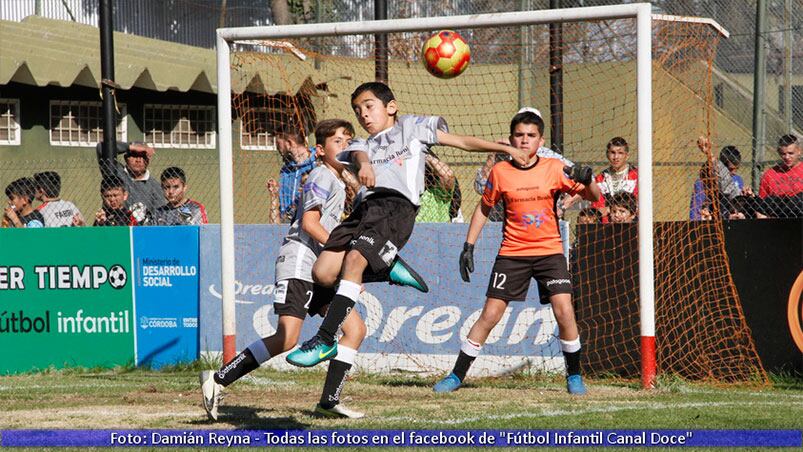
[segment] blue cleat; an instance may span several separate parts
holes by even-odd
[[[567,389],[570,394],[575,395],[587,395],[587,390],[585,386],[581,375],[577,374],[578,375],[573,375],[567,376]]]
[[[452,392],[456,390],[461,386],[462,382],[454,373],[451,373],[445,377],[433,386],[433,391],[437,393],[441,393]]]
[[[423,278],[416,272],[398,255],[390,270],[389,277],[389,283],[393,285],[410,286],[424,293],[428,293],[429,289]]]
[[[330,345],[325,343],[323,339],[316,335],[311,339],[303,343],[301,347],[287,355],[286,361],[291,364],[300,367],[312,367],[322,362],[333,358],[337,356],[337,341]]]

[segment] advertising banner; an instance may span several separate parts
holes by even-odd
[[[102,228],[50,228],[34,230],[0,228],[0,347],[5,358],[0,361],[0,373],[14,373],[50,367],[79,366],[110,366],[134,363],[133,339],[134,321],[130,275],[131,252],[130,229],[126,227],[106,227]]]
[[[134,256],[134,274],[132,281],[135,288],[137,341],[137,364],[158,368],[165,365],[194,361],[198,355],[198,326],[199,231],[198,226],[132,227]]]
[[[475,269],[469,284],[460,280],[458,258],[465,237],[467,224],[417,224],[409,242],[399,254],[425,278],[431,290],[426,295],[411,288],[378,283],[368,284],[356,306],[367,326],[367,336],[361,347],[359,356],[369,360],[373,370],[378,371],[389,368],[419,370],[450,367],[470,327],[479,316],[484,303],[492,266],[501,242],[501,227],[490,224],[484,230],[475,248]],[[274,333],[277,319],[273,311],[274,265],[287,225],[242,225],[235,228],[237,349],[241,349],[256,340]],[[494,373],[500,361],[507,367],[525,362],[540,369],[553,370],[562,369],[563,361],[557,338],[557,325],[550,307],[539,303],[536,285],[533,280],[525,302],[511,302],[504,316],[487,341],[477,367],[483,370],[483,361],[488,361],[484,371]],[[219,227],[212,225],[201,227],[201,351],[221,351],[221,304]],[[320,317],[308,318],[302,333],[302,340],[312,336],[321,322]]]

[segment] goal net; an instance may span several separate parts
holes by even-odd
[[[565,241],[575,289],[574,300],[583,344],[586,373],[637,377],[647,371],[646,385],[652,382],[650,355],[654,346],[657,372],[720,382],[766,381],[730,275],[724,247],[716,177],[704,164],[729,136],[748,133],[714,107],[710,74],[718,42],[726,32],[709,20],[658,16],[641,19],[647,45],[639,54],[637,10],[649,15],[649,5],[620,6],[424,19],[220,30],[218,43],[221,158],[224,333],[231,348],[236,309],[237,350],[275,329],[271,292],[274,260],[288,225],[265,227],[258,224],[288,221],[293,207],[280,198],[292,196],[301,183],[286,176],[305,160],[279,152],[276,133],[287,128],[303,132],[308,147],[314,145],[314,126],[322,119],[341,118],[351,121],[364,138],[350,106],[350,94],[358,84],[376,79],[375,30],[387,34],[387,79],[403,114],[443,116],[451,132],[494,140],[507,137],[511,118],[522,106],[539,109],[546,124],[545,140],[573,162],[592,166],[596,175],[610,166],[606,145],[617,136],[627,142],[628,165],[602,175],[607,192],[604,209],[580,200],[559,213],[567,223]],[[429,171],[427,187],[449,205],[449,222],[436,223],[421,217],[410,243],[399,253],[427,279],[431,293],[371,283],[357,305],[369,328],[358,363],[362,370],[434,372],[449,369],[470,326],[480,315],[491,267],[500,243],[502,223],[490,220],[476,246],[477,268],[469,285],[459,280],[457,260],[470,218],[480,196],[483,166],[495,158],[435,145],[433,151],[450,172]],[[526,303],[513,302],[490,337],[472,372],[492,375],[516,371],[555,372],[564,368],[551,307],[538,304],[536,285],[532,283]],[[435,78],[422,67],[421,46],[428,37],[442,29],[458,30],[471,47],[471,63],[463,75],[447,80]],[[632,201],[632,223],[615,223],[612,212]],[[701,200],[704,220],[690,221],[690,207],[694,196]],[[604,222],[577,224],[592,208],[601,212]],[[261,287],[253,302],[234,303],[255,286]],[[302,338],[313,334],[320,321],[316,318],[307,320]],[[714,144],[707,154],[696,148],[700,135]],[[266,187],[270,179],[284,185],[277,195]],[[638,188],[630,175],[633,168],[638,170]]]

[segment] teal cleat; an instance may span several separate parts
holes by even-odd
[[[569,394],[576,395],[587,395],[587,390],[583,382],[582,376],[578,374],[579,375],[571,375],[567,376],[567,389]]]
[[[300,367],[312,367],[322,362],[333,358],[337,356],[337,341],[330,345],[325,343],[317,334],[311,339],[303,343],[301,347],[287,355],[286,359],[288,363]]]
[[[389,277],[389,283],[393,285],[398,285],[412,287],[424,293],[428,293],[429,289],[423,278],[416,272],[398,255],[390,270]]]
[[[456,390],[461,386],[462,382],[454,373],[451,373],[441,380],[433,386],[433,391],[437,393],[441,393],[452,392]]]

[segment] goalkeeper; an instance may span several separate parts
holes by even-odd
[[[593,181],[591,168],[581,165],[566,168],[560,160],[537,156],[537,149],[543,145],[543,120],[532,111],[522,111],[514,116],[510,125],[510,145],[526,152],[529,158],[525,166],[509,161],[499,162],[492,168],[481,200],[472,217],[463,250],[460,256],[460,269],[462,280],[470,282],[469,274],[474,270],[473,254],[474,246],[492,208],[502,200],[506,205],[502,244],[493,267],[486,295],[487,299],[479,319],[475,322],[462,346],[452,372],[434,386],[434,392],[450,392],[459,388],[492,329],[496,326],[511,301],[525,301],[531,278],[536,279],[541,303],[551,303],[559,328],[559,337],[567,368],[567,389],[570,394],[584,395],[586,391],[581,375],[580,362],[580,340],[571,299],[572,287],[559,231],[556,204],[561,193],[578,194],[588,201],[597,201],[601,192]]]

